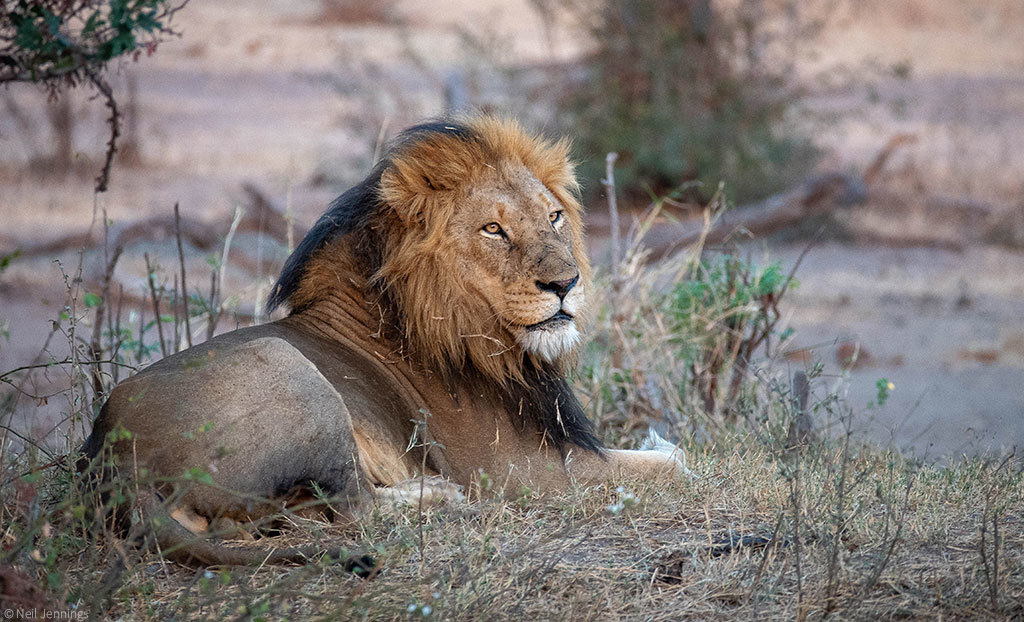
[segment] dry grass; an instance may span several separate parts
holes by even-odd
[[[829,606],[840,617],[981,618],[1022,616],[1024,539],[1019,528],[1022,505],[1020,476],[973,461],[946,470],[913,464],[893,454],[865,449],[849,460],[858,481],[845,500],[850,512],[837,541],[834,536],[836,446],[812,447],[802,469],[801,575],[798,581],[789,485],[773,452],[739,441],[689,449],[690,466],[698,477],[692,482],[627,484],[621,492],[612,484],[574,490],[566,494],[513,500],[487,495],[460,506],[429,509],[421,516],[415,508],[375,511],[354,529],[320,524],[298,525],[278,540],[308,540],[310,529],[352,547],[373,549],[383,568],[375,578],[364,582],[333,566],[196,571],[164,563],[151,554],[131,563],[122,585],[103,608],[109,616],[130,619],[216,619],[250,615],[263,619],[437,617],[447,619],[548,619],[553,615],[566,619],[644,618],[656,620],[820,617]],[[63,547],[56,567],[69,603],[83,599],[102,582],[108,564],[82,541]],[[993,604],[980,554],[982,509],[994,499],[1001,503],[998,600]],[[773,537],[775,542],[714,557],[714,545],[731,534]],[[836,588],[829,599],[829,567],[838,541]],[[628,493],[637,499],[633,507],[616,512],[608,509]],[[418,538],[421,521],[425,538],[422,557]],[[40,571],[46,564],[30,564],[27,569]]]
[[[285,527],[265,542],[288,544],[318,542],[369,552],[380,562],[380,573],[364,581],[327,562],[304,566],[194,570],[163,562],[156,554],[127,547],[84,511],[93,501],[79,496],[69,459],[32,470],[48,460],[34,449],[3,455],[0,509],[0,565],[12,564],[46,589],[55,608],[123,619],[382,619],[435,617],[445,619],[802,619],[835,615],[841,618],[1018,618],[1024,615],[1024,536],[1021,527],[1024,499],[1020,462],[1011,455],[1001,460],[965,459],[947,468],[919,463],[890,450],[862,445],[849,432],[854,414],[820,378],[810,404],[821,440],[795,445],[788,428],[797,411],[788,383],[789,370],[775,361],[778,337],[758,349],[757,360],[729,360],[722,370],[718,413],[707,414],[693,389],[697,369],[681,352],[716,346],[703,335],[680,334],[672,319],[672,298],[662,294],[698,269],[692,260],[644,267],[640,251],[629,247],[614,301],[609,278],[597,286],[600,311],[577,383],[608,443],[630,447],[651,424],[663,428],[684,443],[693,480],[670,482],[615,482],[553,494],[490,490],[490,477],[472,487],[466,504],[420,509],[377,507],[355,525],[348,526],[284,517]],[[70,368],[80,378],[68,399],[73,416],[88,419],[92,404],[88,351],[72,348],[81,355]],[[728,301],[716,299],[702,314],[709,333],[730,331]],[[70,287],[70,335],[87,311]],[[725,395],[733,374],[740,374],[740,389],[731,400]]]

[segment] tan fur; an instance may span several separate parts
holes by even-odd
[[[110,431],[125,428],[132,437],[114,444],[114,454],[162,477],[175,477],[191,467],[209,470],[217,487],[195,486],[175,495],[175,516],[195,532],[223,517],[245,522],[275,512],[285,500],[282,489],[312,481],[342,500],[341,506],[357,513],[373,495],[396,501],[418,498],[420,477],[429,475],[428,496],[453,499],[483,471],[515,493],[522,487],[553,489],[615,477],[644,478],[684,471],[674,447],[660,440],[647,451],[592,451],[579,446],[553,448],[546,434],[507,403],[511,388],[530,382],[528,370],[547,365],[563,371],[575,361],[577,327],[584,327],[591,272],[584,249],[582,215],[567,143],[531,137],[511,121],[481,117],[463,121],[475,139],[435,133],[396,148],[380,176],[380,207],[359,230],[328,240],[311,258],[288,301],[294,312],[281,321],[228,333],[158,363],[118,386],[96,421],[86,452],[96,455]],[[161,543],[203,563],[258,561],[263,550],[249,556],[183,540],[188,532],[179,525],[161,531]],[[368,268],[367,240],[374,236],[380,263]],[[578,275],[577,285],[554,294],[550,284],[568,284]],[[505,237],[486,233],[489,222],[500,223]],[[148,495],[143,510],[157,513],[155,495]],[[294,551],[270,559],[295,559]],[[274,497],[265,503],[253,503],[253,497]]]

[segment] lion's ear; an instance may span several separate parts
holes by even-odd
[[[422,222],[424,217],[424,207],[440,194],[453,192],[465,186],[486,157],[477,142],[458,135],[452,135],[441,132],[419,137],[416,141],[405,144],[391,156],[388,166],[381,175],[381,197],[407,223]]]
[[[389,167],[382,172],[380,183],[381,198],[408,224],[423,222],[425,205],[440,193],[452,192],[465,184],[471,169],[464,161],[465,155],[453,149],[441,150],[435,145],[418,145],[392,160]]]
[[[393,166],[382,172],[380,184],[380,196],[384,203],[407,225],[422,225],[424,221],[424,209],[427,197],[435,191],[431,181],[426,177],[405,167]]]

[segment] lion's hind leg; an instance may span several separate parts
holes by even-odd
[[[187,530],[196,535],[201,535],[206,534],[210,527],[209,521],[204,517],[195,512],[192,508],[185,506],[178,506],[169,511],[170,517]]]

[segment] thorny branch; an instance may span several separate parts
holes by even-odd
[[[53,99],[84,82],[91,84],[103,97],[110,114],[108,121],[110,132],[103,165],[94,185],[97,194],[108,189],[111,168],[119,137],[121,116],[112,88],[102,75],[109,63],[127,54],[136,61],[144,49],[149,56],[163,39],[179,34],[168,25],[174,14],[185,6],[189,0],[145,0],[117,10],[108,0],[37,0],[33,2],[3,3],[0,7],[0,84],[20,82],[41,85]]]

